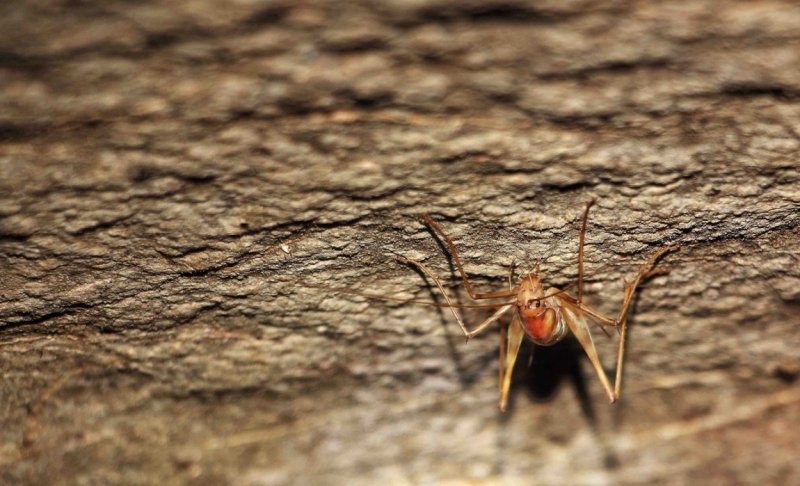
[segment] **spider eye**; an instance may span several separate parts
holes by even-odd
[[[527,307],[530,308],[539,308],[541,305],[541,301],[538,299],[531,299],[526,302]]]

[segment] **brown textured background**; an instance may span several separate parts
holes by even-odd
[[[631,485],[642,484],[800,484],[800,65],[800,6],[790,1],[246,1],[93,2],[42,0],[1,2],[0,17],[0,481],[4,484],[456,484]],[[454,237],[477,287],[485,291],[503,288],[512,259],[524,266],[538,258],[550,284],[565,285],[574,278],[580,212],[596,196],[587,239],[588,300],[609,315],[617,311],[623,278],[660,245],[683,244],[660,263],[673,273],[653,279],[641,292],[632,316],[624,392],[620,403],[609,407],[585,358],[572,342],[537,351],[528,373],[526,356],[517,369],[509,413],[496,412],[497,329],[490,330],[467,346],[446,309],[372,301],[311,288],[306,283],[431,300],[436,294],[419,274],[394,260],[395,253],[425,261],[467,301],[441,248],[413,214],[429,213]],[[614,341],[598,336],[604,362],[613,367]],[[463,315],[473,326],[488,314],[472,310]]]

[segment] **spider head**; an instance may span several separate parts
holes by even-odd
[[[517,304],[520,314],[523,319],[528,319],[536,317],[544,313],[546,309],[544,300],[545,293],[541,283],[534,272],[522,279],[517,296]]]

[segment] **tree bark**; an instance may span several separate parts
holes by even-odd
[[[45,0],[0,5],[0,481],[4,484],[800,484],[800,154],[800,9],[795,2],[405,1],[358,2],[64,2]],[[594,197],[586,239],[586,302],[610,316],[619,311],[623,283],[657,248],[682,245],[657,263],[671,273],[653,278],[640,290],[631,313],[622,398],[610,406],[582,350],[573,340],[523,353],[514,375],[509,412],[496,411],[499,330],[494,326],[466,345],[447,308],[369,299],[334,289],[443,303],[432,281],[395,257],[421,260],[443,280],[453,300],[470,303],[446,250],[415,214],[428,213],[453,238],[474,286],[481,292],[505,289],[512,261],[520,275],[539,262],[545,283],[563,288],[576,280],[580,214]],[[613,377],[616,340],[593,328],[605,366]],[[492,309],[463,309],[464,321],[475,327]]]

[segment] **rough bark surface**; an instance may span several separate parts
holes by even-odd
[[[800,9],[795,2],[689,1],[255,1],[85,2],[44,0],[1,2],[0,11],[0,481],[4,484],[705,484],[800,484],[800,68]],[[426,300],[440,298],[430,282],[394,256],[419,258],[441,276],[458,302],[469,302],[442,247],[413,214],[430,213],[456,241],[473,282],[482,291],[503,289],[512,260],[528,270],[539,259],[547,282],[561,287],[575,280],[578,222],[586,200],[598,198],[587,232],[587,301],[609,315],[618,310],[623,282],[651,252],[665,245],[683,245],[658,264],[672,271],[647,283],[633,309],[622,400],[609,406],[585,357],[573,341],[525,355],[516,370],[510,412],[496,412],[498,329],[491,329],[467,345],[447,309],[366,299],[313,287],[318,285]],[[597,333],[603,360],[612,371],[616,340]],[[466,322],[475,326],[491,310],[464,310]]]

